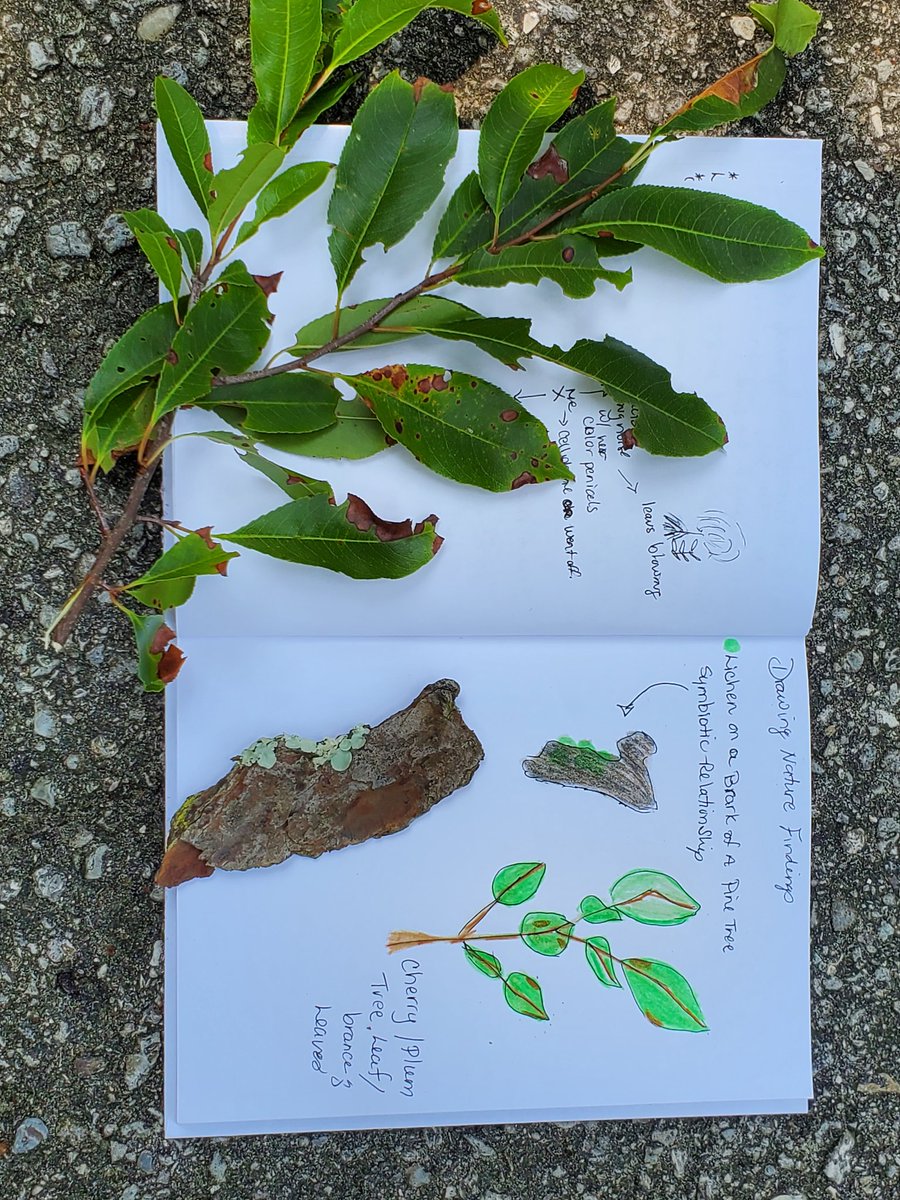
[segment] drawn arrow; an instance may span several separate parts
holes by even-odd
[[[648,686],[644,689],[629,703],[625,705],[618,704],[624,718],[629,716],[638,700],[648,692],[654,688],[665,686],[671,686],[680,688],[687,691],[691,690],[687,686],[679,683],[669,682],[659,682]]]

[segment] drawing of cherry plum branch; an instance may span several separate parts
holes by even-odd
[[[484,976],[501,981],[505,1001],[514,1012],[538,1020],[549,1020],[541,987],[533,976],[519,971],[506,972],[496,955],[472,943],[520,941],[532,952],[547,957],[558,957],[573,943],[583,946],[586,961],[596,979],[605,987],[622,989],[621,975],[641,1013],[654,1025],[663,1029],[688,1032],[703,1032],[709,1030],[692,986],[673,966],[661,961],[639,957],[621,958],[614,954],[605,935],[580,936],[574,931],[579,924],[598,925],[629,919],[646,925],[669,926],[683,924],[697,913],[701,907],[674,878],[662,872],[637,868],[620,877],[610,886],[608,904],[592,894],[582,899],[574,918],[558,912],[527,911],[516,932],[478,933],[480,924],[498,906],[509,907],[525,903],[537,893],[546,872],[546,864],[538,862],[508,864],[494,875],[491,900],[453,936],[438,936],[416,931],[394,931],[386,942],[389,953],[436,943],[461,945],[467,961]]]

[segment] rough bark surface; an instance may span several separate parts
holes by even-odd
[[[657,805],[646,759],[656,752],[656,744],[647,733],[633,731],[617,742],[619,757],[610,756],[589,747],[573,745],[555,740],[547,742],[538,756],[525,759],[523,765],[526,775],[540,781],[599,792],[637,811],[655,810]]]
[[[293,854],[311,857],[401,830],[441,800],[469,782],[484,756],[480,741],[464,721],[456,704],[460,685],[445,678],[427,686],[411,704],[367,732],[365,744],[353,752],[349,767],[342,770],[316,760],[314,753],[285,744],[299,739],[277,738],[272,765],[237,762],[228,775],[208,789],[187,799],[171,822],[168,848],[155,881],[166,887],[211,874],[214,868],[241,870],[279,863]]]

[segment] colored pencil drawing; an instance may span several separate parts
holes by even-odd
[[[540,753],[523,761],[523,769],[528,777],[540,781],[599,792],[639,812],[656,810],[657,804],[646,760],[657,751],[655,741],[646,732],[631,732],[617,742],[618,755],[595,748],[592,742],[584,740],[577,742],[568,737],[561,737],[546,743]]]
[[[611,884],[608,904],[592,894],[582,898],[573,917],[553,911],[528,911],[515,932],[479,933],[479,927],[494,909],[523,905],[536,894],[546,874],[546,863],[527,862],[508,865],[495,874],[492,884],[492,899],[453,936],[438,936],[416,931],[395,931],[388,937],[387,948],[390,953],[438,943],[460,945],[467,961],[480,973],[501,984],[505,1002],[514,1012],[538,1020],[550,1020],[540,983],[530,974],[517,970],[507,972],[496,955],[474,943],[516,943],[543,957],[558,957],[574,944],[582,946],[586,962],[594,978],[605,988],[622,989],[622,979],[640,1011],[656,1027],[672,1031],[703,1032],[709,1030],[695,992],[684,976],[666,962],[640,957],[622,958],[613,953],[608,938],[598,934],[583,936],[574,932],[579,925],[604,925],[628,919],[645,925],[666,926],[682,925],[700,910],[700,904],[670,875],[655,870],[637,869],[628,872]]]

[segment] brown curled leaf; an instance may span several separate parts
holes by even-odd
[[[362,532],[374,532],[381,541],[388,542],[410,537],[423,532],[427,523],[435,527],[439,518],[433,514],[418,522],[414,528],[410,518],[400,521],[391,521],[378,517],[363,499],[353,494],[348,494],[346,519]]]
[[[283,274],[283,270],[273,274],[267,275],[252,275],[253,279],[267,297],[275,293]]]
[[[551,144],[541,157],[529,166],[526,173],[535,180],[543,178],[549,175],[559,185],[565,184],[569,179],[568,163],[559,154],[555,144]]]
[[[183,651],[177,645],[169,645],[162,654],[157,669],[157,676],[165,685],[174,680],[182,668],[185,658]]]
[[[638,445],[633,429],[629,429],[622,430],[621,439],[621,443],[624,450],[629,451]]]
[[[162,654],[168,645],[176,636],[175,631],[165,624],[162,624],[156,631],[149,646],[149,654]]]

